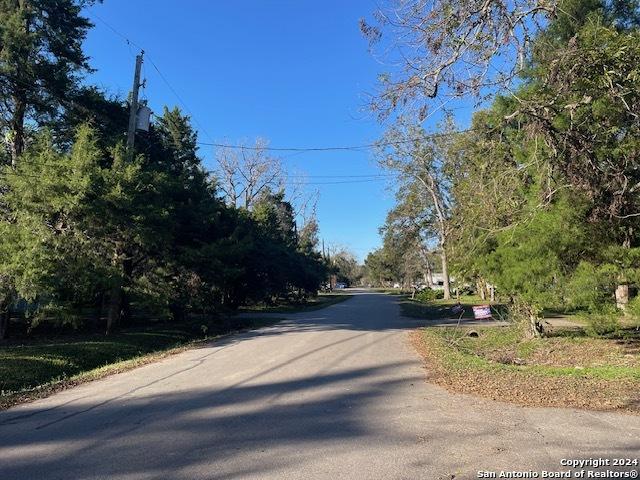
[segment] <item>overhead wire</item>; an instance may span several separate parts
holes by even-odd
[[[275,147],[251,146],[213,142],[195,142],[199,145],[210,146],[221,148],[286,152],[294,152],[290,155],[286,155],[285,158],[309,152],[357,151],[363,152],[369,149],[415,142],[427,139],[455,135],[473,130],[467,129],[451,132],[438,132],[424,135],[418,138],[354,145],[315,147]],[[285,179],[305,179],[310,178],[337,179],[334,181],[305,182],[306,185],[329,185],[367,183],[384,181],[398,175],[394,173],[378,174],[344,175],[292,175],[286,174],[281,177]],[[161,79],[191,117],[202,132],[211,140],[211,137],[176,90],[171,84],[147,52],[147,59]],[[123,39],[129,47],[133,46],[141,51],[145,51],[141,46],[119,31],[95,12],[90,10],[92,16],[102,23],[115,34]],[[9,171],[0,171],[0,175],[9,175],[38,178],[38,176],[27,174],[23,172]],[[62,102],[77,108],[84,109],[84,107],[61,97],[57,98]],[[58,168],[65,166],[57,164],[49,164]],[[207,174],[215,174],[210,170]],[[146,94],[143,88],[143,96]]]
[[[351,151],[365,151],[370,149],[409,143],[430,138],[436,138],[460,134],[473,130],[469,129],[447,132],[436,132],[412,139],[371,143],[358,145],[315,147],[264,147],[250,146],[235,144],[227,144],[213,141],[211,136],[202,125],[175,88],[171,84],[147,52],[147,58],[162,80],[203,133],[212,141],[208,142],[197,141],[198,145],[215,147],[220,148],[289,152],[299,153],[310,152]],[[126,41],[128,45],[132,45],[141,50],[145,50],[142,47],[131,40],[124,34],[119,31],[101,17],[90,10],[91,14],[117,35]]]
[[[470,128],[461,130],[442,132],[436,132],[423,135],[419,137],[401,140],[377,142],[367,144],[340,146],[314,147],[281,147],[249,146],[237,144],[228,144],[212,142],[196,142],[200,145],[213,146],[219,148],[260,151],[305,152],[349,151],[365,151],[369,149],[411,143],[428,139],[459,135],[474,130]]]
[[[376,181],[389,179],[398,176],[398,173],[382,173],[360,174],[336,174],[332,175],[296,174],[291,174],[285,173],[279,176],[284,179],[298,179],[302,180],[309,179],[337,179],[341,180],[341,183],[346,183],[347,179],[354,182],[366,180],[369,181],[374,180]],[[46,162],[48,161],[35,162],[27,161],[25,158],[21,159],[21,163],[31,163],[44,166],[54,167],[60,169],[70,168],[69,166],[58,162]],[[215,175],[216,171],[206,171],[206,174]]]
[[[306,182],[304,184],[305,186],[326,185],[351,184],[371,183],[375,182],[388,181],[389,177],[379,177],[374,178],[342,180],[330,181]],[[4,170],[0,172],[0,177],[9,175],[17,177],[41,179],[41,175],[34,175],[23,172],[12,170]],[[68,166],[60,164],[44,163],[40,165],[53,166],[60,168],[68,168]],[[287,180],[287,176],[282,176],[283,180]],[[328,177],[331,178],[339,178],[339,176],[334,177]],[[210,174],[213,172],[206,172]]]
[[[129,39],[127,36],[120,32],[107,22],[101,17],[90,10],[91,14],[97,18],[102,23],[108,27],[112,31],[120,37],[124,39],[128,45],[133,45],[141,51],[145,51],[146,58],[158,74],[161,79],[176,98],[181,105],[194,121],[198,127],[208,138],[212,140],[211,136],[198,120],[189,107],[159,68],[147,51],[139,45]]]

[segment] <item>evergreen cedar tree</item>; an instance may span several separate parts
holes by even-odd
[[[251,210],[225,205],[216,187],[216,180],[205,171],[197,151],[197,137],[188,118],[177,109],[165,109],[147,134],[138,134],[134,159],[127,162],[121,139],[127,128],[128,106],[122,99],[108,97],[95,87],[79,85],[83,74],[90,70],[81,45],[91,24],[80,12],[90,2],[65,0],[55,2],[0,0],[0,94],[9,107],[3,111],[0,127],[7,147],[1,154],[0,187],[0,338],[7,337],[10,312],[19,304],[30,313],[24,320],[32,328],[43,321],[82,326],[105,316],[107,333],[131,322],[133,315],[182,321],[194,312],[214,318],[216,313],[251,302],[272,302],[282,299],[302,300],[316,293],[327,276],[327,266],[318,251],[317,225],[306,224],[299,235],[292,206],[282,192],[265,191]]]

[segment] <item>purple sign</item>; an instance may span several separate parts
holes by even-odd
[[[475,320],[476,319],[487,319],[492,318],[492,316],[491,309],[489,305],[482,305],[478,306],[473,306],[473,311]]]

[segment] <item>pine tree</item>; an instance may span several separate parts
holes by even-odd
[[[0,95],[6,106],[0,118],[0,130],[7,143],[11,162],[14,166],[24,150],[26,140],[25,125],[29,118],[39,123],[57,116],[61,108],[66,107],[69,94],[77,88],[80,74],[89,70],[87,58],[82,51],[82,43],[91,24],[81,13],[82,7],[93,2],[82,0],[0,0]]]

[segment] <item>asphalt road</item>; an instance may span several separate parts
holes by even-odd
[[[640,457],[640,417],[562,409],[523,408],[449,393],[426,382],[422,364],[408,342],[407,330],[416,326],[416,320],[403,319],[393,296],[362,293],[347,301],[319,311],[289,316],[288,320],[276,326],[231,337],[122,374],[115,375],[0,413],[0,480],[73,479],[407,479],[476,478],[478,470],[560,470],[560,459],[594,457]]]

